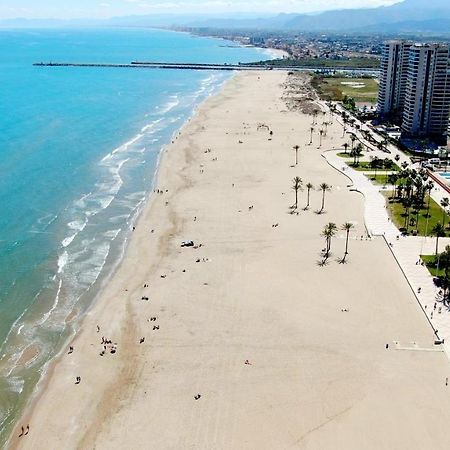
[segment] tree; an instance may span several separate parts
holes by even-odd
[[[363,152],[363,147],[361,143],[358,143],[356,147],[351,150],[350,155],[354,158],[353,165],[354,166],[358,166],[359,164],[359,158],[362,156]]]
[[[306,184],[307,194],[307,204],[305,208],[306,209],[308,209],[310,204],[310,191],[313,190],[314,190],[314,186],[309,182]]]
[[[353,149],[354,148],[354,144],[357,138],[355,134],[352,134],[350,137],[352,144],[351,148]]]
[[[430,208],[431,196],[431,192],[434,187],[434,186],[433,182],[429,181],[425,186],[425,191],[428,193],[427,204],[426,219],[427,217],[426,225],[425,236],[429,235],[428,234],[428,221],[430,216],[429,212]]]
[[[335,236],[337,229],[337,227],[335,223],[334,223],[329,222],[324,228],[322,232],[322,236],[325,237],[326,241],[326,245],[325,256],[326,260],[329,256],[329,255],[331,248],[331,241],[334,236]]]
[[[400,155],[398,154],[396,154],[394,158],[397,163],[400,159]]]
[[[438,223],[433,227],[432,232],[435,237],[436,235],[436,246],[435,253],[437,256],[438,252],[438,248],[439,238],[441,237],[445,237],[445,230],[442,224]]]
[[[389,183],[393,185],[393,191],[392,196],[393,200],[395,198],[396,190],[396,184],[399,178],[397,174],[395,173],[391,173],[393,174],[388,175],[388,179]]]
[[[302,180],[300,177],[296,176],[292,181],[292,188],[295,192],[295,202],[294,209],[297,209],[298,203],[298,191],[302,189]]]
[[[376,156],[374,156],[371,161],[370,164],[371,168],[375,170],[374,176],[375,178],[376,179],[378,167],[379,167],[381,160],[381,159]]]
[[[296,146],[293,146],[294,151],[295,149],[295,165],[299,164],[298,163],[298,151],[300,147],[298,146],[300,145],[295,145]]]
[[[322,213],[324,209],[325,203],[325,194],[326,192],[331,190],[331,188],[328,184],[324,182],[325,183],[321,183],[319,187],[322,192],[322,204],[319,213]]]
[[[350,232],[354,227],[353,223],[347,222],[342,225],[342,230],[346,231],[346,240],[345,251],[343,259],[340,261],[343,263],[345,263],[346,257],[348,254],[348,248],[349,234]]]
[[[448,302],[448,293],[450,282],[449,284],[450,266],[450,246],[447,245],[443,253],[439,254],[435,263],[437,263],[436,267],[438,272],[438,277],[442,279],[441,287],[445,289],[445,297]],[[439,268],[444,269],[444,277],[439,277]]]
[[[440,204],[443,209],[442,225],[445,229],[445,221],[447,213],[446,208],[448,208],[450,204],[449,198],[445,197],[441,200]]]
[[[345,154],[347,154],[348,147],[349,145],[348,143],[344,143],[343,145]]]

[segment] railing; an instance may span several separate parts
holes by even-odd
[[[449,194],[450,194],[450,187],[439,178],[441,177],[436,176],[431,170],[427,169],[428,174],[433,181],[434,181],[440,186]]]

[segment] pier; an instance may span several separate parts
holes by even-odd
[[[199,63],[180,63],[158,62],[149,62],[133,61],[129,63],[85,63],[63,62],[44,62],[34,63],[33,66],[46,67],[68,67],[91,68],[116,68],[149,69],[195,70],[220,71],[265,71],[269,70],[286,71],[308,71],[329,73],[334,71],[357,74],[371,74],[378,73],[378,69],[370,68],[332,67],[294,66],[274,66],[267,64],[229,64]]]

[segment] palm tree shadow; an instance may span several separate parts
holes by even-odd
[[[324,213],[326,211],[322,210],[315,210],[315,214],[320,215]]]
[[[349,262],[344,258],[339,258],[335,260],[340,264],[346,264]]]
[[[329,263],[328,259],[324,259],[316,261],[317,266],[322,267],[329,265]]]

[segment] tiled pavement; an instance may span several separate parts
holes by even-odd
[[[418,263],[420,254],[433,254],[435,250],[435,238],[416,237],[412,236],[402,237],[400,232],[389,219],[385,204],[385,199],[381,192],[382,188],[374,184],[362,173],[354,170],[345,164],[342,159],[336,155],[337,149],[323,152],[323,156],[331,166],[345,175],[349,178],[348,188],[359,192],[365,196],[365,224],[369,235],[382,237],[390,249],[412,290],[419,304],[436,334],[436,339],[444,339],[444,346],[435,347],[444,349],[450,358],[450,312],[439,300],[439,290],[434,285],[433,280],[426,267]],[[450,238],[440,238],[439,243],[439,250],[442,251],[446,245],[450,245]]]

